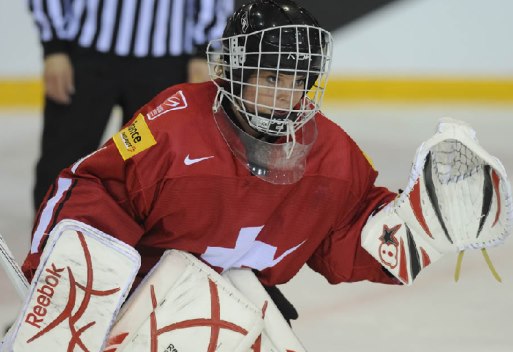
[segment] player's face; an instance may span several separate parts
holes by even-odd
[[[255,73],[249,78],[243,92],[243,96],[246,108],[251,112],[261,115],[272,115],[278,118],[282,117],[285,118],[288,114],[298,103],[305,93],[306,75],[297,75],[277,73],[271,70],[264,70],[258,75]]]

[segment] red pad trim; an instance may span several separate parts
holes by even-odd
[[[492,170],[492,179],[495,192],[497,200],[497,211],[496,216],[494,222],[492,226],[493,227],[497,224],[501,211],[501,202],[500,191],[499,187],[500,179],[495,170]]]
[[[399,275],[402,280],[406,283],[408,283],[409,282],[408,277],[407,262],[406,253],[403,240],[401,237],[400,244],[400,264]]]
[[[409,195],[410,204],[415,216],[423,229],[427,233],[429,237],[433,238],[422,212],[422,208],[420,198],[420,181],[418,180],[414,186],[412,190]]]
[[[431,264],[430,258],[428,254],[424,249],[425,248],[420,247],[420,249],[422,260],[422,264],[423,268],[426,267]]]

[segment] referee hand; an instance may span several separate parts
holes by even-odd
[[[45,93],[47,97],[53,100],[57,103],[64,104],[69,104],[71,101],[71,96],[74,92],[74,86],[73,67],[67,54],[61,53],[54,53],[56,54],[51,54],[46,57],[44,63],[44,83]]]

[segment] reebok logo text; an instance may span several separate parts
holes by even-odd
[[[66,268],[57,268],[53,262],[50,268],[46,269],[47,274],[44,280],[45,284],[36,290],[39,294],[36,300],[38,304],[37,304],[32,308],[32,312],[28,313],[25,319],[25,322],[39,329],[41,328],[40,322],[42,323],[47,313],[47,308],[50,304],[54,294],[54,289],[59,285],[61,274]]]

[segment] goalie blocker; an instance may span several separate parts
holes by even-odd
[[[513,214],[511,187],[504,168],[500,161],[484,150],[477,141],[475,131],[469,126],[461,122],[450,119],[440,120],[436,134],[421,145],[417,151],[407,187],[395,200],[378,211],[369,218],[362,232],[362,246],[399,280],[405,284],[411,284],[422,269],[437,260],[445,253],[484,248],[500,244],[512,230]]]

